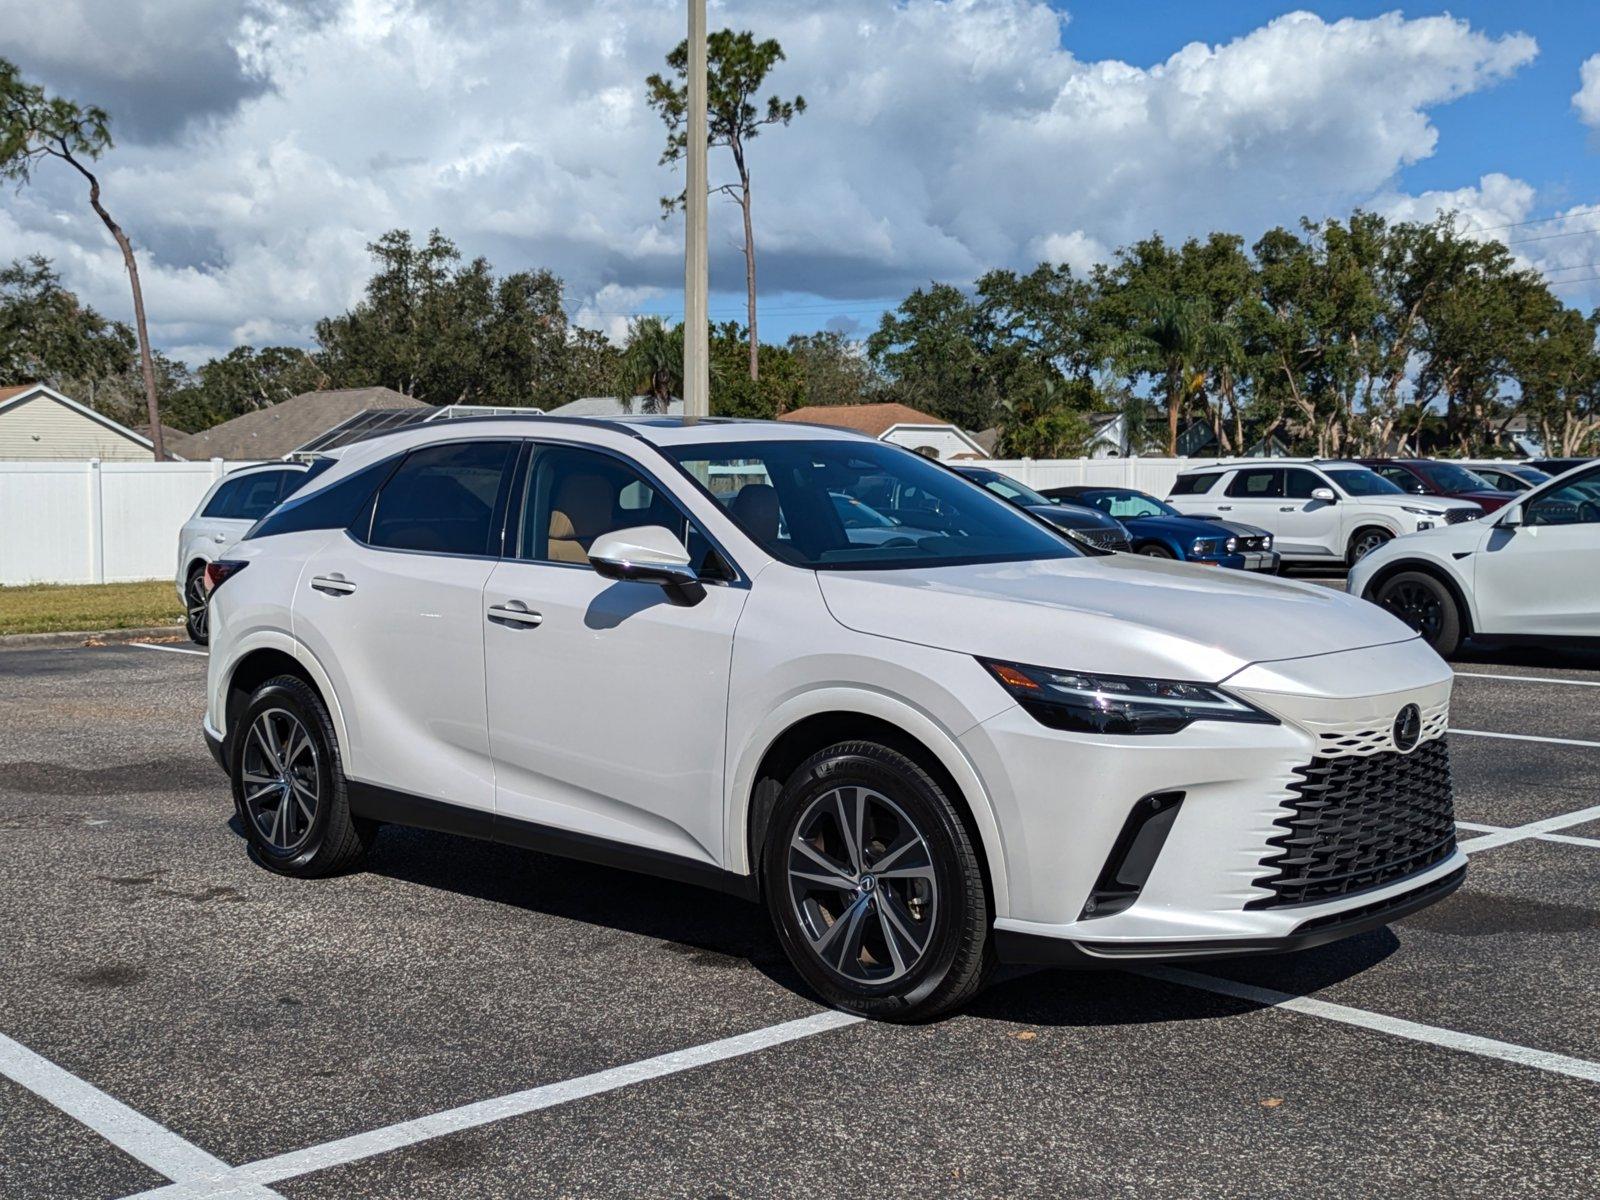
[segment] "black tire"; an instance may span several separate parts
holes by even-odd
[[[376,823],[352,815],[336,735],[326,708],[314,689],[293,675],[275,677],[256,689],[229,735],[230,773],[236,810],[255,861],[276,873],[301,878],[323,877],[347,871],[362,857],[376,833]],[[315,781],[315,799],[307,820],[303,803],[284,809],[284,820],[302,820],[303,836],[292,840],[286,836],[274,843],[270,816],[298,795],[286,785],[268,787],[257,783],[247,787],[247,773],[257,778],[270,753],[255,732],[264,716],[281,732],[296,722],[306,735],[312,749],[302,751],[293,770],[302,785]],[[281,795],[265,796],[276,789]]]
[[[775,803],[762,853],[765,903],[788,957],[809,985],[831,1005],[872,1018],[905,1022],[933,1019],[966,1003],[982,988],[994,961],[990,935],[991,915],[976,841],[941,784],[906,755],[873,741],[840,742],[813,755],[794,771]],[[790,870],[797,833],[827,819],[827,805],[853,792],[865,809],[861,857],[876,853],[885,864],[909,835],[916,839],[910,854],[899,858],[902,864],[926,858],[925,880],[891,879],[889,870],[875,883],[869,865],[856,873],[856,891],[814,887],[810,898],[800,900]],[[855,939],[861,948],[842,969],[823,960],[804,924],[821,929],[823,942],[839,925],[842,945],[854,929],[841,924],[859,904],[863,933]],[[844,971],[886,972],[905,971],[883,983],[847,977]],[[903,917],[915,922],[912,935],[888,944]],[[836,918],[820,908],[816,895],[835,905]]]
[[[1450,657],[1459,646],[1463,634],[1460,609],[1449,587],[1432,575],[1422,571],[1403,571],[1384,580],[1372,595],[1375,602],[1419,632],[1441,657]]]
[[[1346,561],[1347,565],[1352,567],[1363,557],[1392,540],[1393,535],[1386,530],[1376,527],[1363,527],[1355,531],[1351,536],[1347,546]]]
[[[1172,560],[1177,557],[1165,547],[1157,543],[1148,543],[1135,549],[1137,554],[1154,558]]]
[[[197,645],[206,646],[209,640],[209,621],[208,617],[209,599],[204,589],[204,565],[191,569],[186,579],[185,589],[186,631],[191,641]]]

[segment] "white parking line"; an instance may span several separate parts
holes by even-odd
[[[1600,741],[1592,741],[1543,736],[1479,731],[1452,728],[1447,731],[1451,736],[1461,736],[1523,741],[1546,744],[1561,745],[1590,748],[1600,748]]]
[[[829,1011],[572,1079],[471,1104],[228,1169],[208,1180],[192,1180],[139,1194],[138,1200],[210,1200],[245,1195],[236,1188],[277,1182],[364,1159],[429,1140],[702,1066],[738,1057],[861,1022],[864,1018],[836,1011]]]
[[[209,656],[207,651],[193,648],[172,646],[138,642],[122,643],[132,647],[165,652],[202,656]]]
[[[1595,848],[1600,848],[1600,839],[1557,833],[1536,833],[1529,836],[1532,840],[1536,840]],[[1498,833],[1515,831],[1515,827],[1509,827],[1461,821],[1456,821],[1457,830],[1480,833]]]
[[[67,1114],[131,1157],[178,1184],[213,1178],[229,1169],[225,1163],[152,1120],[10,1038],[0,1034],[0,1073]],[[266,1198],[280,1195],[264,1187],[252,1185],[250,1190],[237,1195]]]
[[[1551,684],[1571,686],[1585,686],[1600,689],[1600,681],[1579,680],[1542,676],[1508,675],[1477,672],[1469,672],[1455,671],[1455,678],[1470,678]]]
[[[1299,996],[1168,966],[1155,965],[1136,969],[1139,974],[1218,994],[1371,1030],[1414,1041],[1512,1063],[1600,1084],[1600,1063],[1441,1028],[1303,996]]]
[[[1548,834],[1553,834],[1564,828],[1600,819],[1600,804],[1588,808],[1515,827],[1481,835],[1458,844],[1459,848],[1469,854]]]

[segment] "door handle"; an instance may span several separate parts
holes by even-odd
[[[523,602],[513,600],[504,605],[493,605],[487,611],[487,619],[492,622],[514,628],[527,628],[539,626],[542,622],[542,614],[529,610]]]
[[[1280,506],[1279,511],[1282,512],[1291,512],[1296,511],[1295,506]]]
[[[326,575],[311,578],[310,585],[313,589],[325,594],[333,596],[341,596],[353,593],[356,588],[356,584],[343,578],[340,574]]]
[[[227,538],[225,534],[215,534],[211,536],[213,541],[220,544],[226,542]]]
[[[1233,505],[1218,505],[1218,511],[1232,511]]]

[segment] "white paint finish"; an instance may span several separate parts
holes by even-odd
[[[1476,672],[1465,672],[1457,670],[1455,674],[1457,678],[1509,681],[1527,683],[1600,688],[1600,681],[1577,680],[1546,676],[1511,675]]]
[[[1253,1003],[1323,1019],[1392,1036],[1590,1082],[1600,1082],[1600,1063],[1398,1018],[1303,996],[1299,996],[1160,964],[1130,969],[1144,976]]]
[[[1562,829],[1600,819],[1600,804],[1584,809],[1484,835],[1459,843],[1459,848],[1466,853],[1476,853],[1540,835],[1554,833]]]
[[[132,1158],[176,1183],[216,1178],[230,1169],[228,1165],[137,1111],[10,1038],[0,1034],[0,1073],[76,1120]],[[278,1194],[260,1186],[237,1195],[267,1198]]]
[[[220,473],[246,464],[171,462],[0,462],[0,585],[95,582],[97,572],[109,583],[173,577],[177,534]]]
[[[841,1012],[829,1011],[583,1076],[486,1100],[241,1166],[205,1184],[155,1189],[131,1200],[215,1200],[240,1194],[232,1190],[241,1184],[265,1185],[355,1162],[441,1137],[750,1054],[860,1023],[862,1018]]]
[[[1577,739],[1471,730],[1453,728],[1448,731],[1453,736],[1461,736],[1518,741],[1585,748],[1600,748],[1600,741],[1592,741]]]

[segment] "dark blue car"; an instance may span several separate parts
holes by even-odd
[[[1132,488],[1079,485],[1044,489],[1043,494],[1053,499],[1097,509],[1119,520],[1129,532],[1134,553],[1245,570],[1276,572],[1280,563],[1270,532],[1244,524],[1186,516],[1159,499]]]

